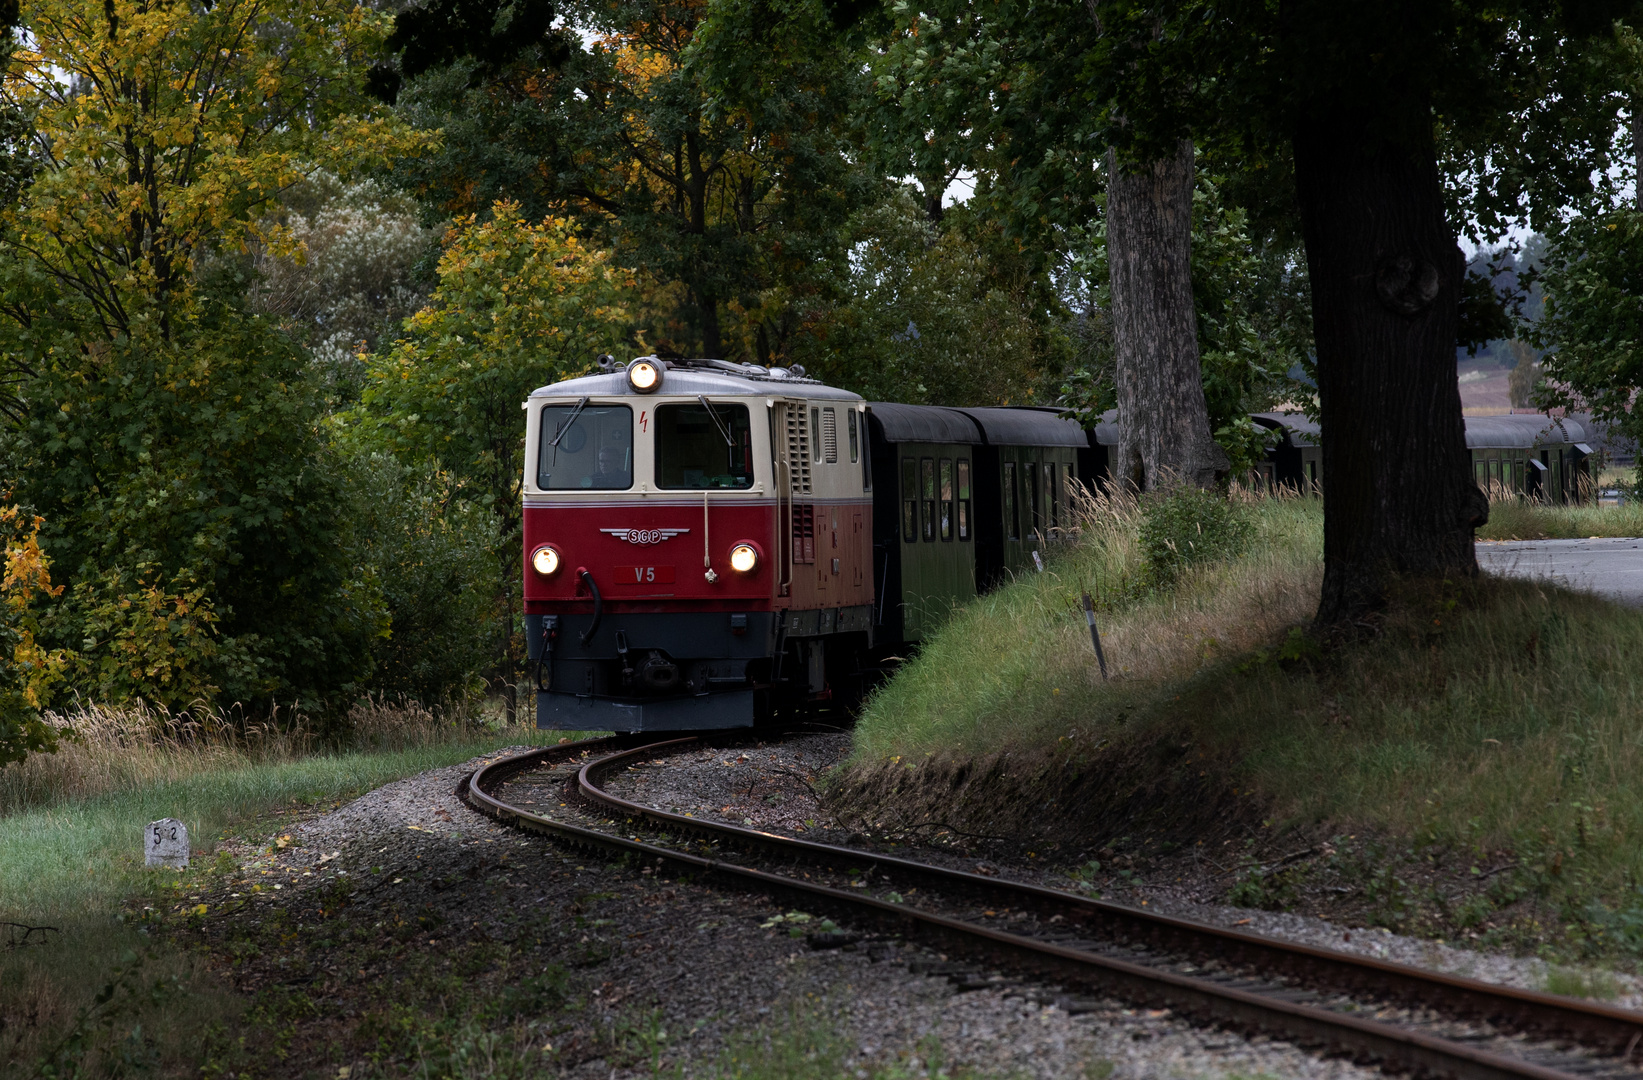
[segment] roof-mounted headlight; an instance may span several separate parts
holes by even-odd
[[[634,359],[626,368],[626,373],[629,384],[636,393],[653,393],[662,383],[662,368],[660,362],[652,357]]]

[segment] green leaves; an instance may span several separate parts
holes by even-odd
[[[907,192],[859,212],[851,219],[849,256],[816,274],[817,292],[787,297],[790,313],[807,326],[809,340],[795,342],[793,357],[822,379],[880,400],[959,405],[1030,403],[1061,370],[1069,347],[1056,330],[1060,309],[1030,262],[995,226],[952,211],[938,230]]]
[[[1643,435],[1643,417],[1633,407],[1634,397],[1643,386],[1643,211],[1628,207],[1570,221],[1555,237],[1541,283],[1546,295],[1544,314],[1535,329],[1534,345],[1551,351],[1540,360],[1545,377],[1536,390],[1536,405],[1585,407],[1632,441]]]
[[[523,471],[520,403],[535,388],[590,369],[599,353],[615,350],[631,278],[610,264],[610,253],[584,245],[566,219],[525,222],[516,203],[497,203],[488,222],[470,218],[458,225],[437,270],[439,282],[426,307],[405,323],[409,336],[369,362],[368,381],[358,418],[387,446],[408,460],[431,459],[473,488],[506,522],[517,519],[518,483]]]
[[[1253,531],[1249,516],[1220,493],[1182,486],[1173,490],[1150,493],[1142,500],[1143,515],[1139,532],[1140,541],[1154,585],[1168,589],[1190,568],[1239,555],[1247,548]]]
[[[45,548],[75,582],[43,625],[50,638],[76,649],[114,694],[130,693],[168,701],[215,686],[226,699],[245,703],[298,702],[317,711],[339,701],[369,669],[371,642],[382,626],[381,601],[368,573],[346,562],[344,511],[333,458],[320,440],[318,398],[307,374],[306,357],[267,323],[216,306],[177,326],[171,339],[123,340],[80,351],[69,346],[52,349],[40,374],[25,389],[28,418],[11,442],[22,496],[43,512]],[[121,654],[133,661],[118,677]]]
[[[360,449],[387,449],[412,468],[434,467],[449,486],[449,499],[479,509],[491,522],[486,543],[491,560],[492,609],[499,617],[504,653],[514,640],[514,596],[519,571],[520,485],[524,470],[522,401],[536,388],[591,369],[598,354],[616,349],[633,280],[610,263],[610,252],[586,246],[566,219],[523,220],[516,203],[497,203],[489,220],[465,219],[454,228],[437,270],[439,282],[427,305],[405,324],[408,336],[369,361],[361,407],[343,419],[349,442]],[[413,648],[394,653],[393,679],[403,685],[428,685],[432,670]],[[428,594],[395,581],[388,586],[399,611],[422,611],[418,619],[446,634],[452,631],[444,619],[425,620]],[[453,562],[472,568],[471,553],[447,550]],[[447,674],[462,670],[465,650],[458,648]]]
[[[4,536],[5,570],[0,586],[0,702],[0,767],[34,753],[54,751],[60,731],[42,720],[40,713],[55,686],[64,679],[71,657],[63,649],[46,650],[35,639],[39,631],[37,599],[48,600],[62,593],[62,586],[52,587],[48,562],[37,541],[42,520],[25,515],[16,505],[0,509],[0,535]]]
[[[167,710],[181,710],[197,703],[212,704],[220,688],[207,681],[219,651],[215,628],[218,618],[204,586],[194,584],[190,571],[181,571],[165,586],[155,580],[157,566],[144,563],[132,575],[116,567],[78,585],[79,598],[85,609],[82,654],[77,663],[78,684],[100,702],[120,702],[139,699]]]

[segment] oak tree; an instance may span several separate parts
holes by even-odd
[[[1585,195],[1613,153],[1622,98],[1603,59],[1615,20],[1637,11],[1631,0],[1553,4],[1472,0],[1345,5],[1318,0],[1144,3],[1135,0],[1096,0],[1097,18],[1126,25],[1148,23],[1155,33],[1106,36],[1084,71],[1103,110],[1103,136],[1134,159],[1153,159],[1184,137],[1245,148],[1272,160],[1290,157],[1311,282],[1325,472],[1325,577],[1317,620],[1326,625],[1349,623],[1380,606],[1398,575],[1464,576],[1476,573],[1472,532],[1488,515],[1466,451],[1454,359],[1464,287],[1464,259],[1455,239],[1461,227],[1488,235],[1529,214],[1549,215]]]

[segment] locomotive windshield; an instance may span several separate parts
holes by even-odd
[[[666,404],[658,406],[655,414],[657,487],[664,489],[746,489],[754,484],[749,414],[746,405],[703,400],[696,404]]]
[[[633,422],[631,409],[625,405],[588,405],[585,399],[582,403],[547,406],[542,411],[537,487],[546,490],[603,489],[629,489],[633,482]]]

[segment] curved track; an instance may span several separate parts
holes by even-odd
[[[476,772],[459,792],[471,805],[500,821],[544,833],[576,846],[612,852],[788,902],[1033,978],[1184,1013],[1205,1022],[1266,1033],[1329,1053],[1377,1061],[1387,1070],[1484,1080],[1499,1078],[1643,1077],[1635,1065],[1643,1039],[1643,1014],[1564,997],[1505,987],[1254,935],[1036,886],[679,815],[618,797],[601,787],[603,779],[627,767],[701,745],[697,738],[641,743],[618,737],[560,745],[503,759]],[[529,771],[570,762],[590,754],[575,776],[576,790],[586,802],[631,820],[644,820],[675,837],[696,837],[701,853],[559,821],[506,801],[497,794],[511,780]],[[833,885],[716,858],[723,847],[855,879]],[[932,910],[863,894],[862,874],[886,884],[913,885],[940,898]],[[1003,928],[964,909],[974,903],[1011,913]]]

